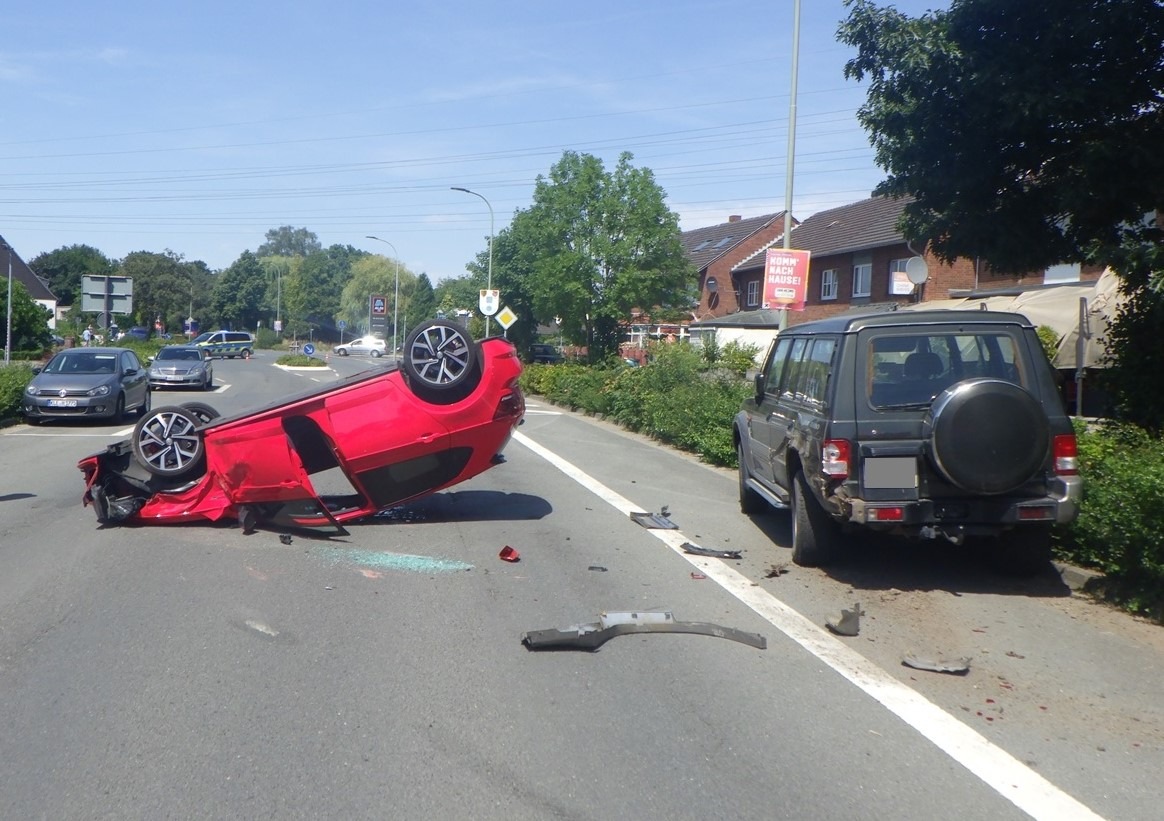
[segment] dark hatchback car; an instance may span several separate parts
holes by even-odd
[[[794,562],[821,566],[836,558],[843,532],[877,531],[922,539],[974,540],[1001,570],[1022,574],[1036,572],[1050,559],[1052,525],[1074,520],[1082,493],[1073,427],[1064,410],[1054,376],[1032,324],[1021,315],[1001,312],[932,310],[842,316],[801,324],[780,333],[770,348],[751,397],[736,416],[733,432],[738,454],[740,507],[744,513],[759,513],[769,505],[791,508]]]
[[[78,462],[85,479],[84,503],[93,505],[100,523],[173,524],[236,518],[246,529],[262,523],[342,532],[342,525],[468,479],[503,461],[501,452],[524,415],[524,398],[517,384],[522,370],[513,345],[498,336],[477,343],[461,325],[440,320],[423,323],[410,333],[401,363],[365,371],[249,411],[225,417],[201,402],[154,408],[142,417],[130,437]]]
[[[128,412],[135,411],[142,416],[150,409],[150,396],[147,371],[132,350],[119,348],[81,347],[58,351],[44,367],[37,369],[22,398],[22,412],[28,423],[35,424],[43,420],[57,418],[101,418],[120,422]]]

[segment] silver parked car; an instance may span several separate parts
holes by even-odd
[[[213,389],[213,367],[209,351],[201,346],[192,345],[171,345],[163,347],[156,356],[151,358],[149,369],[149,383],[151,388],[190,386],[206,391]]]
[[[130,410],[144,416],[150,410],[150,395],[147,372],[132,349],[85,347],[61,350],[42,368],[35,369],[35,376],[25,390],[22,402],[22,411],[27,421],[33,424],[48,418],[98,417],[120,422]]]
[[[364,354],[377,358],[383,356],[386,352],[386,345],[385,340],[371,335],[367,335],[335,346],[334,351],[338,356],[359,355]]]

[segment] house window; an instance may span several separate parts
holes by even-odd
[[[711,244],[711,240],[704,240],[701,242],[692,249],[692,251],[700,251],[705,249]]]
[[[913,293],[915,287],[906,274],[909,258],[891,260],[889,267],[888,290],[889,295],[908,295]]]
[[[867,297],[871,295],[872,262],[865,262],[867,263],[855,264],[853,268],[853,276],[852,297]]]
[[[836,269],[830,269],[822,271],[821,290],[821,300],[833,300],[837,299],[838,293],[838,278]]]
[[[746,307],[755,307],[759,305],[759,297],[760,281],[756,280],[751,280],[747,284]]]
[[[734,237],[730,235],[721,239],[715,244],[714,248],[721,248],[731,243]]]

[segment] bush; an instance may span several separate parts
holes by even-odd
[[[274,349],[281,346],[282,342],[280,335],[270,328],[262,327],[257,330],[255,337],[255,347],[261,349]]]
[[[15,363],[0,367],[0,419],[9,419],[19,417],[22,397],[25,389],[33,377],[32,366],[24,363]]]
[[[1061,555],[1074,563],[1098,569],[1106,575],[1105,594],[1134,612],[1149,613],[1158,619],[1164,617],[1164,507],[1164,443],[1144,430],[1127,424],[1111,423],[1089,430],[1080,423],[1077,427],[1080,469],[1084,482],[1084,495],[1079,518],[1072,524],[1060,530],[1058,549]]]
[[[286,354],[281,356],[276,360],[276,364],[291,367],[326,367],[325,362],[321,359],[303,354]]]

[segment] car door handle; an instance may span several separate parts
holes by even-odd
[[[437,433],[424,433],[417,437],[417,441],[426,444],[430,443],[437,437]]]

